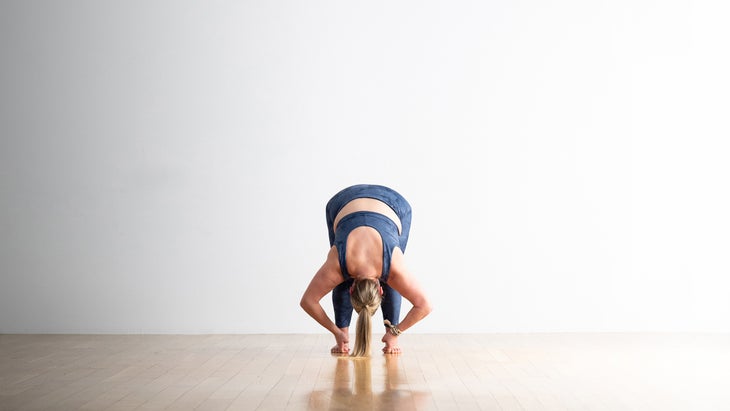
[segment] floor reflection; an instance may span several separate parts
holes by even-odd
[[[309,408],[315,410],[357,410],[361,409],[374,410],[408,410],[423,409],[429,400],[430,396],[429,392],[413,390],[402,371],[399,356],[385,355],[381,357],[352,359],[348,357],[339,357],[334,360],[334,369],[329,375],[327,370],[323,370],[320,376],[320,381],[326,380],[331,383],[331,389],[315,389],[310,396]]]

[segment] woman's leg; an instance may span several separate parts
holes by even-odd
[[[383,319],[390,321],[391,324],[396,325],[399,323],[402,297],[397,291],[386,284],[383,284],[384,295],[381,305],[381,309],[383,313]],[[383,349],[383,353],[388,354],[398,354],[402,352],[397,342],[397,337],[389,336],[390,340],[386,341],[386,335],[388,337],[389,329],[386,325],[384,328],[386,333],[382,340],[386,344]]]
[[[331,248],[334,244],[335,237],[334,226],[334,221],[339,205],[335,203],[333,197],[328,203],[326,209],[326,219],[328,230],[329,242]]]
[[[412,216],[412,210],[409,203],[402,196],[398,195],[394,200],[394,204],[389,205],[394,209],[401,222],[401,232],[399,238],[399,243],[401,251],[405,253],[410,231]]]
[[[335,323],[338,328],[348,334],[353,310],[350,298],[349,290],[352,284],[353,280],[348,280],[335,287],[332,291],[332,299],[334,311]],[[349,346],[345,345],[344,347],[334,346],[331,351],[333,353],[347,353],[349,350]]]
[[[342,282],[332,290],[332,299],[335,321],[336,326],[347,334],[351,320],[353,308],[350,299],[349,289],[352,284],[351,280]],[[330,248],[334,245],[335,236],[334,227],[334,220],[337,214],[344,204],[347,199],[343,198],[342,191],[331,198],[326,205],[326,218]],[[347,353],[349,348],[345,343],[345,346],[336,346],[332,348],[331,353]]]
[[[349,290],[353,283],[353,279],[350,279],[341,283],[332,290],[332,300],[335,318],[335,323],[338,328],[342,328],[349,327],[351,320],[353,309],[352,303],[351,303]]]
[[[401,231],[399,237],[399,247],[401,252],[405,253],[411,226],[412,214],[412,210],[409,203],[399,194],[393,191],[394,194],[389,204],[399,217],[401,224]],[[384,320],[389,320],[391,324],[398,325],[400,321],[400,312],[402,296],[395,290],[386,284],[384,286],[384,298],[381,305]],[[400,354],[401,350],[397,342],[397,337],[389,336],[390,340],[386,341],[385,335],[382,340],[386,344],[382,351],[386,354]],[[389,330],[386,326],[385,331],[387,337]]]
[[[399,324],[402,296],[394,289],[385,283],[381,283],[384,292],[381,304],[381,308],[383,316],[383,320],[389,320],[394,325]]]
[[[347,280],[337,286],[332,291],[332,299],[335,317],[335,323],[338,328],[342,328],[349,327],[351,319],[353,308],[350,300],[349,289],[352,284],[352,280]],[[334,246],[335,234],[333,225],[335,217],[346,201],[350,198],[344,195],[345,191],[344,189],[330,199],[326,206],[326,219],[328,231],[330,247]]]

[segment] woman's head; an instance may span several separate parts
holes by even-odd
[[[350,294],[352,306],[358,314],[358,318],[356,326],[356,336],[352,356],[368,356],[370,353],[371,329],[371,317],[380,305],[382,300],[383,290],[378,280],[368,279],[364,279],[360,280],[356,279],[353,284],[350,290]]]

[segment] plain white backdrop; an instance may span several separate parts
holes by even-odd
[[[427,2],[254,1],[168,2],[2,1],[0,11],[0,333],[292,333],[325,332],[298,307],[299,298],[328,251],[324,206],[331,195],[348,184],[375,183],[390,185],[408,198],[415,210],[407,260],[431,296],[436,310],[412,332],[675,331],[730,332],[729,124],[730,103],[729,10],[726,2],[682,0]]]

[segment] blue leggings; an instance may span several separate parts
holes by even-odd
[[[399,246],[402,252],[405,252],[410,229],[412,212],[409,203],[398,193],[387,187],[376,185],[366,185],[362,184],[349,187],[336,194],[328,203],[326,209],[326,215],[331,247],[335,244],[334,220],[339,211],[349,202],[358,198],[372,198],[382,201],[391,207],[399,217],[401,224],[401,232],[398,236]],[[335,317],[335,324],[339,328],[349,327],[351,320],[353,309],[350,298],[349,289],[353,283],[354,279],[348,278],[333,289],[332,294],[332,299]],[[384,293],[381,305],[383,317],[395,325],[399,324],[402,296],[387,284],[387,274],[381,277],[381,283]]]

